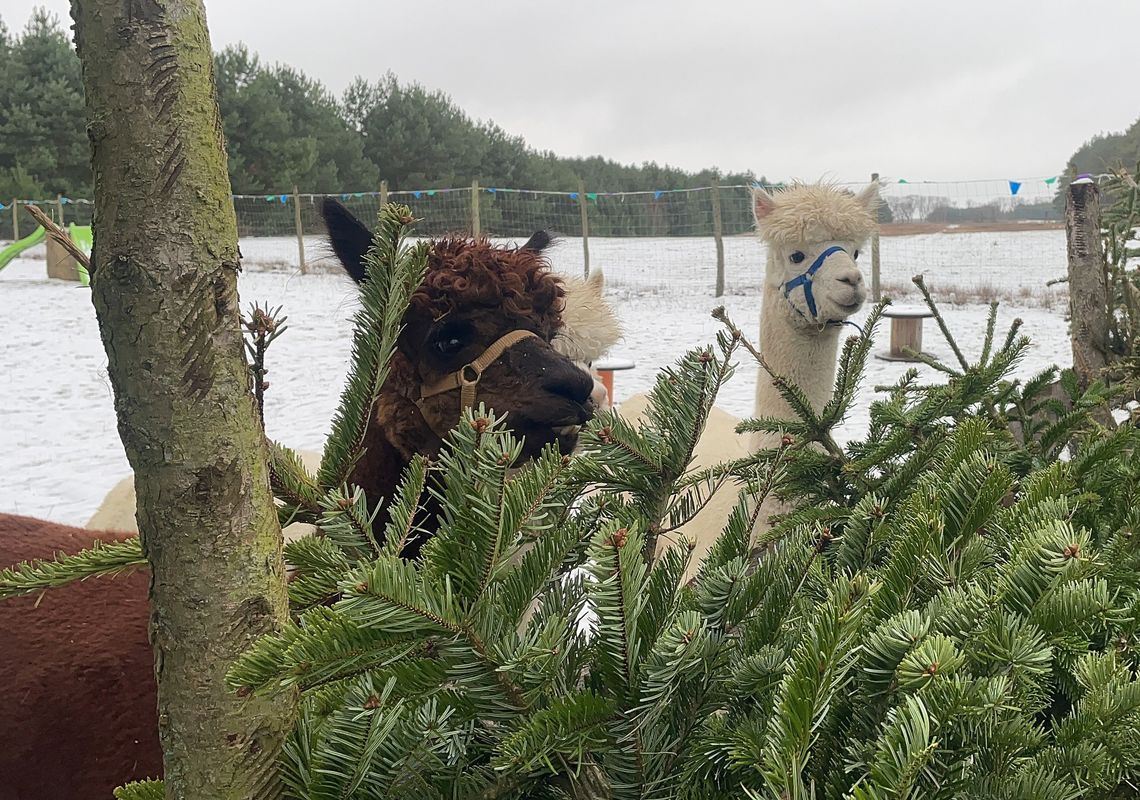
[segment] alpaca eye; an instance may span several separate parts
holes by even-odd
[[[792,263],[798,264],[803,262],[806,257],[804,253],[800,251],[795,251],[789,256]]]
[[[463,349],[464,344],[461,339],[453,337],[447,337],[433,342],[433,348],[442,356],[453,356]]]
[[[860,253],[860,251],[856,249],[853,253],[853,258],[854,260],[858,260]]]

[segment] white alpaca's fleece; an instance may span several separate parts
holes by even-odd
[[[768,244],[787,247],[809,242],[848,241],[864,242],[875,230],[877,222],[873,214],[880,202],[877,184],[871,184],[858,195],[828,184],[796,184],[769,193],[759,188],[754,190],[754,208],[759,221],[758,228],[760,238]]]
[[[563,327],[553,343],[555,350],[578,362],[591,363],[606,354],[622,337],[622,328],[612,308],[604,298],[604,276],[601,269],[591,271],[588,277],[559,276],[566,291],[565,304],[562,314]]]

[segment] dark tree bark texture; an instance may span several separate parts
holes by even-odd
[[[154,649],[168,798],[261,798],[278,796],[277,756],[291,726],[295,699],[289,695],[241,698],[225,687],[225,674],[235,657],[260,636],[280,627],[287,614],[280,531],[269,488],[266,446],[253,399],[239,325],[237,237],[203,4],[195,0],[73,0],[77,49],[82,61],[95,185],[92,295],[109,364],[120,433],[135,474],[140,535],[152,569],[150,634]]]

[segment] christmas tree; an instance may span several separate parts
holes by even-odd
[[[612,413],[599,414],[582,436],[583,453],[569,460],[551,449],[519,469],[511,469],[520,446],[490,409],[469,410],[436,460],[419,459],[407,470],[383,530],[374,530],[363,493],[342,483],[359,451],[361,427],[383,378],[404,306],[423,269],[423,250],[402,245],[409,221],[405,209],[383,209],[369,274],[388,276],[362,293],[351,374],[319,475],[309,475],[284,446],[274,447],[273,477],[283,519],[317,520],[324,534],[288,545],[294,624],[256,644],[229,673],[235,692],[301,691],[301,714],[281,761],[289,792],[297,798],[994,798],[1133,797],[1140,772],[1140,551],[1140,465],[1135,428],[1104,429],[1094,415],[1111,393],[1098,383],[1082,391],[1070,374],[1060,376],[1066,403],[1049,392],[1055,369],[1021,383],[1006,378],[1028,347],[1016,324],[999,338],[993,308],[979,358],[969,362],[930,300],[956,362],[928,361],[946,380],[924,385],[911,370],[872,403],[866,436],[841,447],[834,434],[860,387],[881,307],[873,310],[863,335],[845,341],[831,403],[816,411],[794,384],[772,375],[799,420],[749,420],[744,429],[784,432],[780,447],[696,473],[687,467],[719,390],[750,346],[729,319],[714,345],[693,350],[658,376],[641,428]],[[692,584],[681,583],[688,555],[675,547],[653,560],[656,538],[682,527],[729,481],[741,487],[740,500]],[[126,546],[0,575],[7,592],[122,567],[133,555]],[[439,529],[415,563],[397,556],[429,496],[441,507]],[[760,501],[775,491],[797,509],[758,536],[755,524]],[[131,786],[122,796],[146,798],[160,785]]]

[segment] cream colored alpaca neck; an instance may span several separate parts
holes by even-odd
[[[759,349],[774,373],[797,385],[806,394],[815,410],[819,411],[831,399],[834,383],[840,326],[831,326],[820,332],[814,329],[806,329],[795,324],[786,299],[778,288],[766,285],[762,301]],[[754,416],[796,419],[795,414],[773,385],[769,375],[761,367],[757,379]],[[751,445],[753,450],[776,446],[780,438],[778,434],[759,433],[752,437]]]

